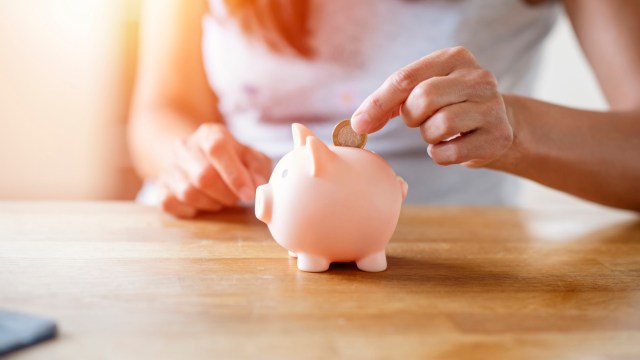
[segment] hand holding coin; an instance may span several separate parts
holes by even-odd
[[[333,140],[333,144],[336,146],[341,146],[363,148],[367,141],[367,134],[359,134],[355,132],[351,126],[351,122],[349,118],[338,123],[333,130],[332,136]]]

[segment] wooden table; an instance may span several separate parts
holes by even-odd
[[[152,208],[126,203],[17,203],[0,203],[0,308],[44,315],[56,319],[61,333],[56,340],[12,354],[9,359],[292,358],[300,359],[357,358],[395,358],[490,359],[502,358],[583,359],[640,359],[640,216],[596,211],[528,211],[500,208],[470,208],[424,207],[404,208],[397,231],[388,248],[389,270],[375,274],[360,272],[351,264],[333,265],[328,273],[304,273],[271,238],[265,226],[253,217],[252,211],[237,210],[192,221],[179,221]]]

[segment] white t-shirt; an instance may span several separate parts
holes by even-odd
[[[219,98],[219,107],[231,132],[242,142],[268,154],[276,161],[292,149],[291,122],[303,123],[328,144],[333,126],[340,120],[350,117],[359,104],[394,71],[438,49],[461,45],[471,50],[481,65],[492,72],[498,80],[500,91],[529,95],[534,82],[542,44],[555,22],[559,7],[554,0],[533,6],[516,0],[312,0],[309,19],[310,41],[316,56],[310,59],[276,53],[255,39],[245,37],[235,20],[227,17],[222,0],[209,0],[216,17],[206,15],[203,20],[203,56],[209,82]],[[426,146],[417,129],[408,129],[400,119],[394,119],[382,130],[370,136],[366,147],[382,155],[409,184],[408,203],[445,203],[496,204],[513,202],[515,179],[505,174],[483,169],[468,169],[459,165],[444,167],[435,165],[426,154]]]

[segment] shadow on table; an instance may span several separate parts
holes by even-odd
[[[200,215],[194,219],[188,220],[194,222],[219,223],[221,222],[233,224],[250,225],[265,225],[256,218],[253,207],[235,207],[226,209],[225,209],[217,213]]]
[[[458,290],[502,290],[515,292],[534,291],[621,291],[640,290],[640,220],[632,220],[607,227],[565,243],[546,243],[542,241],[511,242],[508,252],[499,254],[474,252],[468,256],[461,254],[441,255],[431,257],[429,253],[416,253],[405,256],[388,256],[388,270],[382,273],[367,273],[359,271],[353,263],[332,264],[328,275],[361,282],[371,282],[402,287],[409,284],[414,289],[431,290],[435,288],[454,288]]]

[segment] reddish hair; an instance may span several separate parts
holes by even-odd
[[[229,15],[238,21],[240,26],[247,36],[261,40],[272,50],[285,53],[290,52],[307,57],[313,53],[308,43],[309,34],[308,23],[310,0],[224,0]]]
[[[290,52],[307,57],[312,56],[312,50],[308,42],[309,35],[308,20],[311,0],[223,0],[229,14],[233,18],[237,20],[246,35],[264,42],[269,48],[277,52]],[[521,0],[529,5],[536,5],[544,3],[550,0]]]

